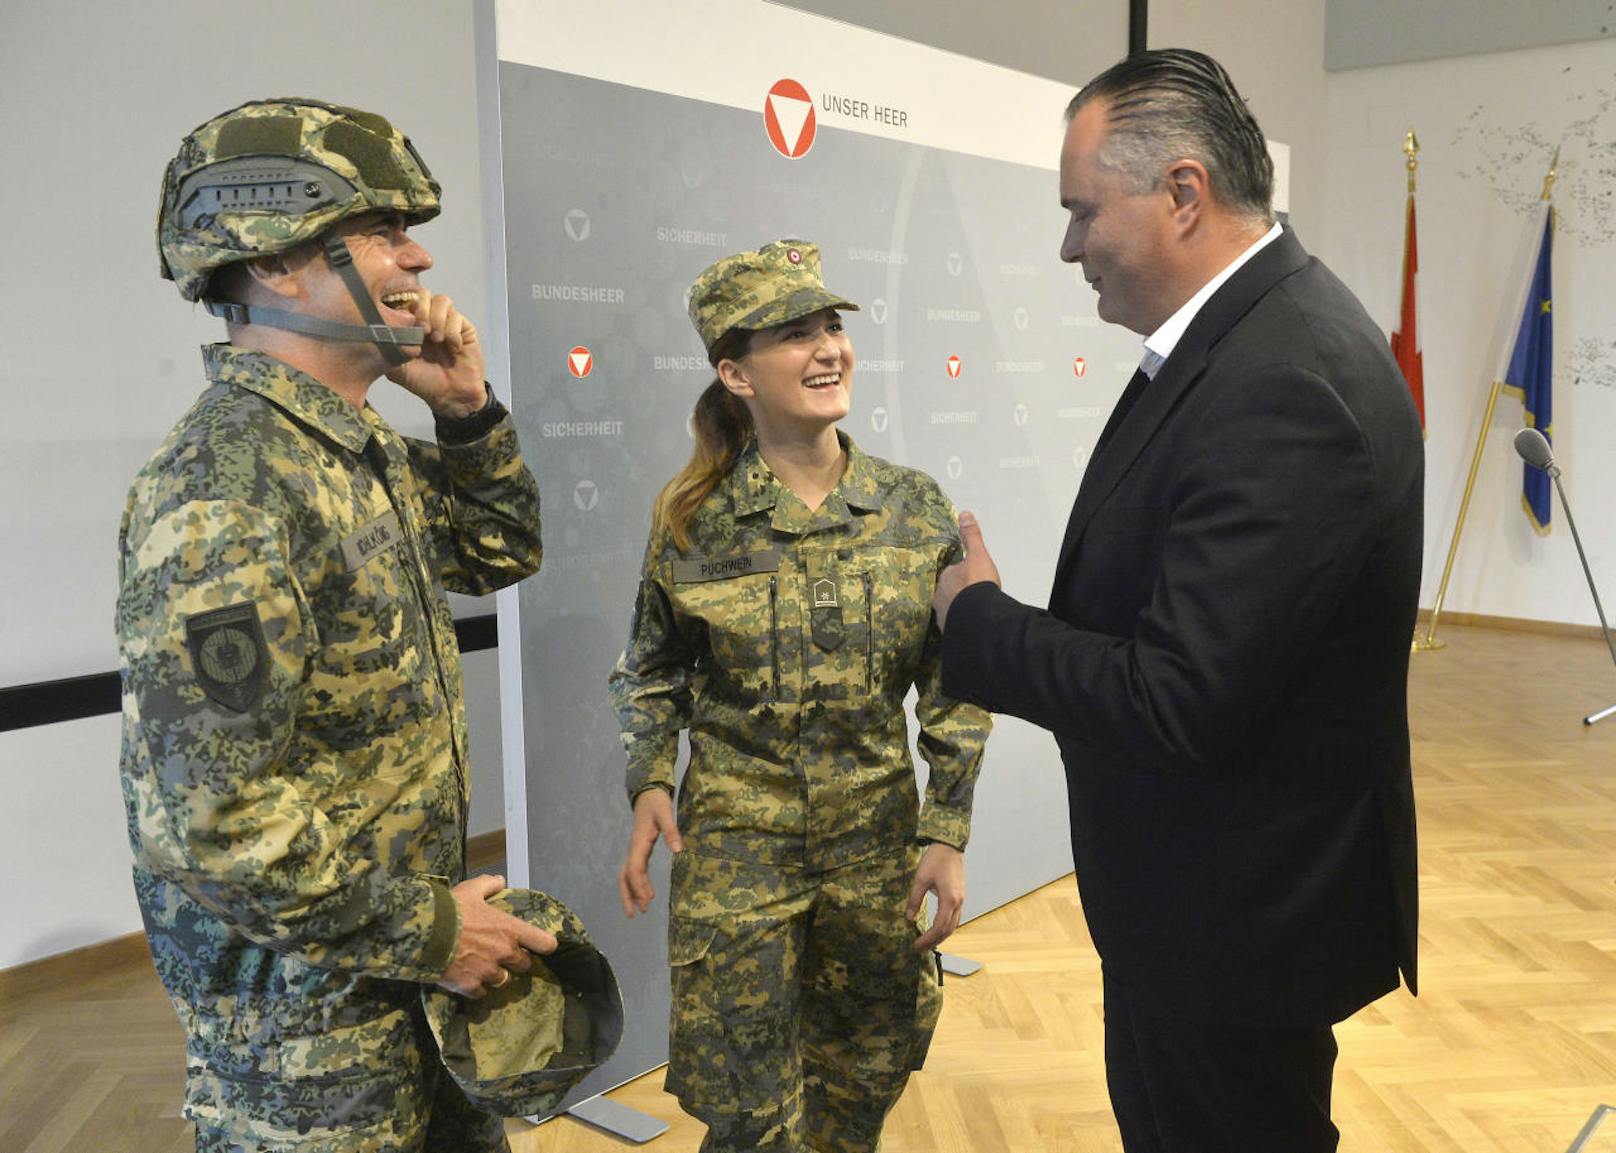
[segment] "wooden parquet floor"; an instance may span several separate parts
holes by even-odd
[[[1616,718],[1586,729],[1580,717],[1616,701],[1616,672],[1601,641],[1444,626],[1446,650],[1414,656],[1411,691],[1422,874],[1421,998],[1394,993],[1340,1026],[1335,1109],[1345,1153],[1563,1153],[1600,1102],[1616,1104]],[[986,962],[976,976],[953,980],[931,1058],[888,1121],[884,1153],[1117,1153],[1120,1149],[1104,1087],[1099,973],[1069,876],[967,925],[950,941],[950,950]],[[176,1116],[182,1078],[182,1036],[143,953],[124,947],[111,960],[44,984],[15,973],[0,978],[0,1153],[133,1150],[166,1153],[190,1149],[189,1128]],[[622,1153],[626,1144],[565,1117],[536,1128],[511,1122],[515,1153]],[[659,1070],[615,1091],[612,1098],[670,1121],[670,1131],[648,1148],[667,1153],[696,1151],[702,1132],[662,1091]],[[1608,1116],[1584,1153],[1616,1153],[1616,1115]]]

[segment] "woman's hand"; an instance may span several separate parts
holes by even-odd
[[[920,951],[933,950],[958,927],[965,893],[965,879],[962,851],[946,844],[934,842],[927,846],[915,874],[908,901],[907,916],[912,920],[919,914],[927,892],[935,893],[937,898],[936,916],[930,929],[915,941],[915,948]]]
[[[648,872],[648,862],[657,838],[661,837],[674,854],[682,851],[682,841],[677,827],[672,796],[659,785],[643,790],[634,800],[634,819],[628,850],[618,875],[618,886],[625,913],[629,918],[646,911],[655,894]]]

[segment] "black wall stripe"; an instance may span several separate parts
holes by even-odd
[[[0,689],[0,732],[10,731],[116,713],[121,709],[121,689],[117,672],[107,672]],[[493,614],[480,615],[455,621],[457,639],[462,653],[495,648],[498,642],[497,617]]]

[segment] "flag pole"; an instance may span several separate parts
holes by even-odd
[[[1446,643],[1436,638],[1435,634],[1468,510],[1497,399],[1503,385],[1502,380],[1494,379],[1489,393],[1454,530],[1435,601],[1424,637],[1416,636],[1410,646],[1413,652],[1438,650],[1444,647]],[[1553,186],[1556,181],[1559,151],[1557,146],[1543,186],[1541,200],[1551,200]],[[1414,158],[1410,154],[1410,184],[1412,188]],[[1407,141],[1413,141],[1412,128]],[[1409,150],[1409,143],[1405,141],[1405,151]]]

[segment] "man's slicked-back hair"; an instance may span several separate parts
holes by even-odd
[[[1234,213],[1272,223],[1273,167],[1261,128],[1225,70],[1208,55],[1185,49],[1161,49],[1130,56],[1096,76],[1075,95],[1067,110],[1068,121],[1087,103],[1105,101],[1108,133],[1100,154],[1101,162],[1122,174],[1130,193],[1149,191],[1176,159],[1194,159],[1206,167],[1214,195]]]

